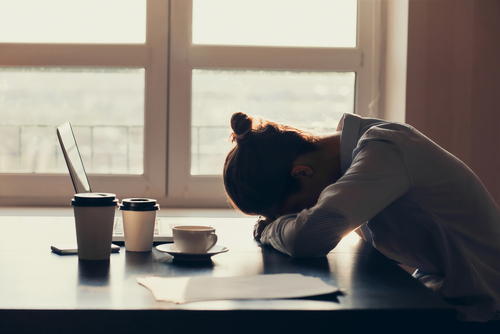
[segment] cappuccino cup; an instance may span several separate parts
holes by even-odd
[[[176,226],[172,228],[174,243],[175,247],[182,253],[195,254],[203,254],[208,252],[217,242],[218,238],[213,227],[205,226],[182,225],[180,226]]]
[[[155,226],[156,222],[156,212],[159,210],[159,206],[154,199],[138,198],[130,198],[123,200],[119,208],[122,212],[124,237],[125,241],[125,247],[127,251],[138,252],[147,252],[152,250]]]
[[[115,213],[118,201],[115,197],[115,194],[103,193],[77,193],[71,201],[74,211],[78,251],[78,256],[80,260],[109,260],[111,252],[112,237]]]

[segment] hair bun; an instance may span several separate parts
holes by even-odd
[[[240,136],[244,134],[249,131],[252,127],[252,119],[247,115],[241,112],[237,112],[232,115],[231,120],[231,127],[233,131],[236,136]]]

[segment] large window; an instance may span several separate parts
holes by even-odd
[[[168,42],[169,2],[162,0],[2,0],[0,4],[0,182],[0,203],[30,205],[45,204],[66,205],[74,192],[56,137],[55,127],[67,121],[72,123],[93,191],[115,192],[120,198],[138,196],[165,197],[166,191],[167,112]]]
[[[333,131],[343,113],[352,112],[368,116],[373,82],[372,54],[373,1],[338,0],[52,0],[0,0],[0,184],[0,204],[48,204],[67,205],[73,190],[55,135],[55,127],[67,121],[72,123],[93,190],[117,193],[119,198],[141,196],[154,197],[164,206],[224,206],[226,202],[221,177],[223,161],[231,145],[228,141],[230,114],[240,111],[316,131]]]

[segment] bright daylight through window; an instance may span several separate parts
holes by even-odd
[[[23,173],[68,173],[56,140],[55,127],[67,121],[72,123],[88,173],[107,174],[143,174],[143,152],[145,72],[143,68],[67,67],[10,67],[0,67],[0,167],[0,172]],[[55,0],[25,0],[0,1],[0,43],[107,43],[145,43],[146,1],[96,0],[77,1]]]
[[[0,43],[110,43],[114,44],[121,43],[145,43],[146,33],[146,0],[70,0],[0,0]]]
[[[228,120],[235,111],[244,111],[290,125],[295,125],[304,129],[322,132],[334,132],[343,112],[354,112],[355,72],[314,72],[227,70],[208,70],[194,69],[192,75],[192,105],[191,150],[192,154],[191,167],[191,174],[220,174],[225,156],[232,146],[228,141]]]
[[[2,142],[0,149],[0,172],[48,173],[67,173],[67,168],[55,138],[55,127],[71,120],[87,172],[105,174],[141,174],[143,169],[144,87],[144,69],[132,69],[58,68],[2,68],[0,72],[0,107],[2,114],[0,121],[0,131]]]

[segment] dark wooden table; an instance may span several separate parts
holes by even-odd
[[[74,255],[61,256],[51,252],[50,245],[76,242],[73,217],[0,216],[0,333],[106,333],[113,331],[143,333],[157,331],[168,333],[209,332],[272,332],[276,333],[347,329],[351,334],[369,329],[398,329],[405,333],[407,327],[444,324],[454,317],[454,311],[438,297],[394,263],[357,237],[344,239],[327,257],[303,260],[292,259],[251,239],[254,219],[236,218],[163,218],[173,222],[212,225],[217,229],[219,244],[229,248],[229,252],[214,256],[211,261],[200,263],[184,263],[176,261],[169,255],[155,250],[149,253],[128,253],[123,246],[119,254],[112,254],[109,263],[93,264],[83,263]],[[155,276],[166,277],[203,275],[221,277],[277,273],[297,273],[317,277],[341,289],[342,293],[310,298],[282,300],[226,301],[197,302],[179,305],[155,301],[150,291],[136,282],[137,277]]]

